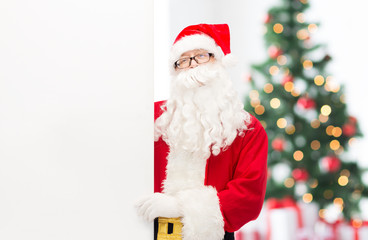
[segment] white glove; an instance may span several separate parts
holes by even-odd
[[[175,197],[166,194],[158,193],[153,194],[144,198],[137,202],[136,206],[138,213],[138,215],[143,217],[146,221],[152,221],[158,217],[176,218],[182,216],[179,205],[178,201]]]

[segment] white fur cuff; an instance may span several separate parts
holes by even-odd
[[[219,203],[217,192],[213,187],[203,186],[203,187],[194,189],[186,190],[178,192],[177,196],[182,209],[183,216],[182,220],[183,224],[182,234],[183,236],[183,240],[222,240],[224,236],[224,222]]]

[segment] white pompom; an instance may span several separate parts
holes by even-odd
[[[226,55],[221,59],[223,65],[226,67],[230,67],[235,66],[238,62],[238,60],[236,56],[230,53]]]

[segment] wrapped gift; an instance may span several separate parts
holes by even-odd
[[[259,232],[257,231],[244,231],[240,230],[235,233],[235,239],[238,240],[261,240],[261,237]]]
[[[315,225],[319,218],[318,213],[319,209],[317,204],[311,203],[296,202],[291,198],[286,198],[282,199],[270,199],[265,203],[259,216],[256,220],[248,223],[239,230],[236,240],[251,240],[255,239],[264,240],[276,240],[280,239],[285,240],[316,240],[314,231]]]
[[[340,237],[340,239],[338,240],[364,240],[368,239],[368,221],[354,220],[350,221],[352,222],[344,222],[340,227],[338,233]]]
[[[261,233],[258,226],[259,226],[257,221],[251,221],[244,226],[238,231],[235,234],[235,239],[238,240],[264,240],[264,238],[261,238]]]
[[[294,240],[298,239],[298,234],[303,227],[303,220],[302,213],[300,208],[295,201],[291,198],[285,198],[280,200],[278,199],[269,199],[266,205],[267,211],[266,215],[267,229],[267,240]]]
[[[332,223],[327,221],[326,220],[321,218],[321,219],[318,220],[315,225],[315,236],[316,236],[318,240],[342,240],[340,236],[341,229],[343,222],[342,220],[338,220]]]
[[[296,239],[305,240],[314,240],[315,238],[315,225],[319,218],[319,207],[316,203],[312,203],[298,202],[298,205],[300,209],[302,218],[302,225],[300,229],[299,227],[297,234]]]

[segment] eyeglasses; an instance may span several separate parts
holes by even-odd
[[[178,60],[174,63],[174,67],[177,68],[182,69],[187,68],[192,65],[191,64],[192,60],[195,60],[197,64],[201,64],[204,63],[209,62],[210,58],[214,56],[214,54],[212,53],[201,53],[192,57],[188,57],[182,58]]]

